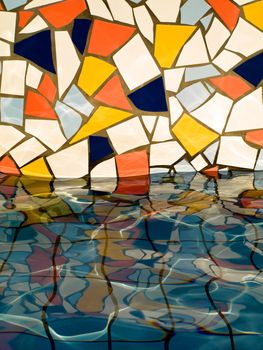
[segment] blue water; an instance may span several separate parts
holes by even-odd
[[[144,178],[120,183],[114,192],[106,192],[113,187],[109,180],[91,184],[84,180],[45,182],[36,181],[25,178],[1,177],[0,190],[0,350],[7,350],[147,350],[189,349],[198,350],[232,350],[263,349],[263,273],[263,175],[259,173],[234,173],[222,175],[218,179],[192,174],[169,177],[155,176],[149,184]]]

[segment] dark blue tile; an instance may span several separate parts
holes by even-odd
[[[263,78],[263,52],[261,52],[261,53],[255,56],[244,62],[234,69],[235,74],[236,73],[253,85],[256,86],[260,83]]]
[[[94,163],[102,159],[107,156],[111,155],[113,152],[113,151],[109,142],[107,138],[105,137],[96,136],[92,136],[89,138],[90,146],[90,157],[91,163]]]
[[[75,45],[81,54],[83,54],[85,49],[87,38],[92,21],[91,21],[87,19],[76,19],[74,22],[72,33],[72,40]]]

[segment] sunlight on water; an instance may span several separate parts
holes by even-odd
[[[262,349],[263,275],[261,267],[263,263],[263,175],[259,173],[235,173],[216,179],[206,177],[200,174],[177,175],[173,177],[153,176],[150,185],[146,178],[121,181],[113,193],[107,192],[112,187],[109,180],[89,184],[84,180],[43,182],[25,178],[1,177],[0,189],[0,350],[55,350],[132,350],[188,349],[199,350],[233,350]]]

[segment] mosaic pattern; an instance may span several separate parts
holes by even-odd
[[[0,65],[1,69],[0,102],[0,172],[16,175],[25,175],[48,178],[113,177],[132,177],[167,171],[186,172],[201,171],[212,174],[226,168],[234,169],[263,170],[263,113],[262,94],[263,62],[263,0],[149,0],[145,1],[135,0],[0,0]]]
[[[177,349],[210,350],[261,350],[263,338],[262,312],[263,308],[263,181],[262,172],[222,177],[216,180],[200,174],[185,174],[163,179],[155,176],[148,191],[139,196],[108,192],[108,182],[102,183],[100,187],[90,188],[84,179],[65,181],[34,181],[30,178],[0,177],[0,328],[1,350],[124,350],[173,350]]]

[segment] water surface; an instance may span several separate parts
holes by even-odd
[[[84,180],[43,182],[26,178],[2,177],[0,185],[0,350],[68,350],[162,350],[186,349],[201,350],[248,350],[251,346],[255,350],[263,349],[263,304],[263,175],[259,173],[234,173],[222,175],[217,179],[197,174],[176,175],[172,177],[154,176],[149,184],[148,179],[125,180],[119,183],[115,191],[111,192],[114,184],[107,180],[91,184]]]

